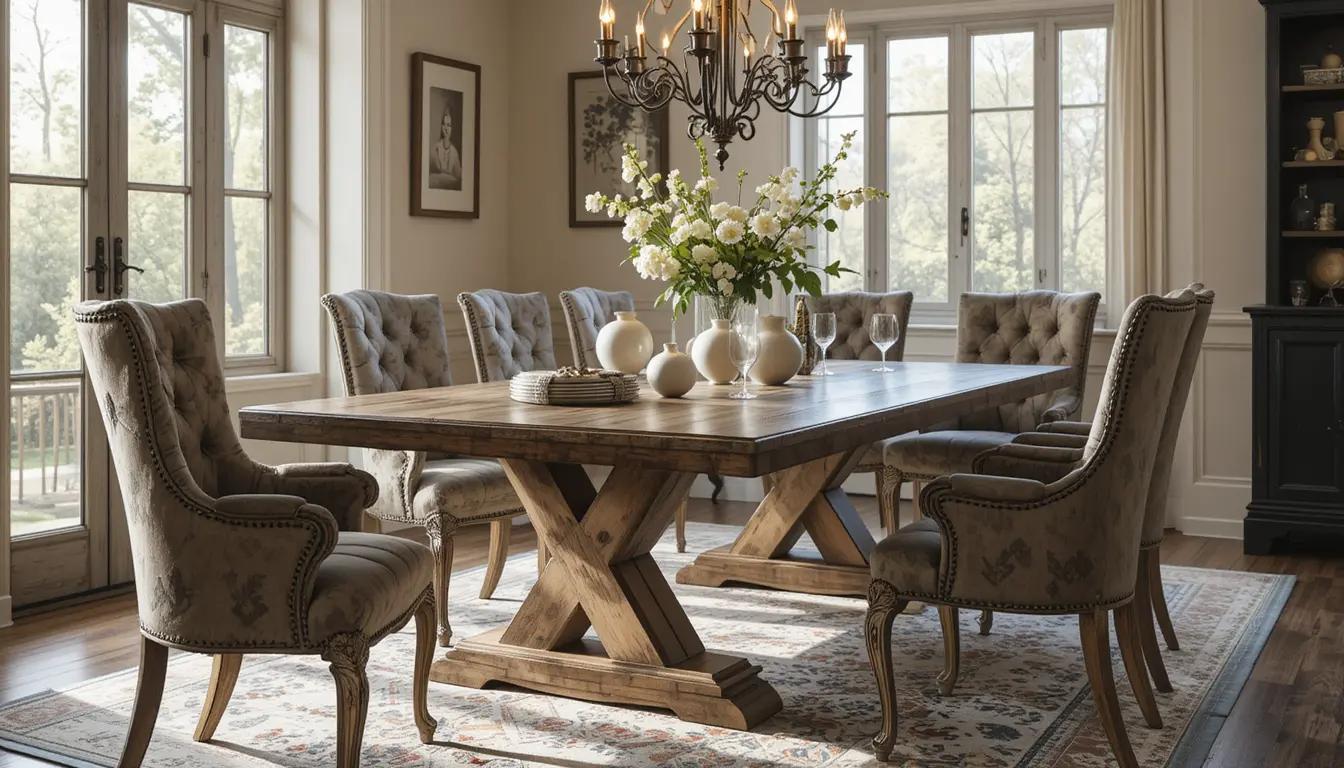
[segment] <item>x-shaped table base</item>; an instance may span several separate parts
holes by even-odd
[[[694,475],[681,472],[617,466],[597,493],[581,466],[503,458],[502,463],[551,559],[508,627],[460,642],[431,668],[431,680],[478,688],[495,681],[580,699],[672,709],[682,720],[742,729],[750,729],[782,708],[777,692],[757,676],[761,669],[743,658],[707,652],[650,553],[686,497]],[[591,626],[599,641],[583,638]]]
[[[868,558],[876,543],[841,486],[868,449],[864,447],[818,459],[768,476],[770,490],[733,544],[704,552],[676,575],[677,583],[714,587],[738,583],[804,593],[836,595],[866,595],[870,579]],[[813,557],[790,553],[804,532],[808,534],[821,556]]]

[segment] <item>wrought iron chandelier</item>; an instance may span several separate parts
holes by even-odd
[[[613,97],[628,106],[655,112],[675,100],[685,103],[691,111],[686,134],[693,139],[708,136],[718,147],[715,157],[722,171],[728,158],[727,145],[737,138],[747,141],[754,137],[762,100],[776,111],[804,118],[826,114],[838,101],[843,81],[850,76],[844,15],[831,10],[826,27],[827,51],[822,86],[808,80],[808,56],[798,30],[798,15],[795,0],[788,0],[782,12],[773,0],[759,0],[772,15],[770,29],[761,45],[750,24],[753,0],[691,0],[690,7],[661,39],[661,51],[649,63],[645,18],[650,9],[664,15],[677,0],[647,0],[636,20],[634,44],[627,35],[623,46],[615,37],[615,13],[611,0],[601,0],[599,11],[600,33],[595,61],[603,67],[605,81]],[[688,44],[683,50],[681,65],[670,58],[672,42],[689,21]],[[768,53],[772,40],[777,38],[778,55]]]

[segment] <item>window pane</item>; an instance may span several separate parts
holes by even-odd
[[[267,78],[268,54],[267,33],[226,24],[225,31],[225,64],[226,76],[225,99],[226,138],[224,164],[224,187],[230,189],[264,190],[268,188],[266,177]]]
[[[128,105],[128,175],[130,181],[178,185],[185,184],[187,71],[186,60],[187,16],[177,12],[133,4],[128,7],[127,91]]]
[[[82,50],[83,6],[79,0],[23,0],[9,5],[9,74],[11,171],[15,173],[72,177],[82,177]]]
[[[973,235],[973,291],[1013,291],[1028,290],[1034,287],[1034,175],[1033,116],[1030,112],[977,113],[973,118],[972,207]]]
[[[972,38],[973,78],[973,108],[988,109],[1010,107],[1025,107],[1033,105],[1034,69],[1034,32],[1015,32],[1013,33],[977,35]]]
[[[834,106],[827,114],[833,117],[864,115],[865,111],[866,85],[866,55],[865,44],[850,42],[847,46],[847,53],[852,57],[849,66],[850,77],[843,81],[840,94]],[[816,72],[811,75],[817,83],[824,83],[824,78],[819,74],[825,71],[826,47],[822,46],[817,49]],[[823,104],[829,103],[829,99],[837,97],[829,96],[823,99]]]
[[[920,302],[948,302],[949,261],[948,256],[948,119],[946,115],[892,116],[888,122],[888,178],[890,198],[888,202],[888,277],[890,290],[912,290]]]
[[[948,40],[945,36],[928,38],[891,40],[888,45],[888,111],[892,113],[940,111],[948,109]]]
[[[1091,105],[1106,102],[1106,93],[1108,58],[1108,30],[1104,28],[1065,30],[1060,33],[1060,99],[1062,105]]]
[[[78,378],[64,381],[46,381],[39,383],[15,383],[11,386],[9,415],[10,423],[9,467],[11,523],[11,535],[16,537],[48,532],[81,524],[81,454],[79,438],[80,410],[80,384]]]
[[[165,302],[185,298],[186,215],[186,196],[174,193],[133,191],[128,192],[129,232],[126,256],[128,262],[144,269],[144,273],[128,273],[129,295],[134,298],[154,302]]]
[[[841,265],[855,271],[828,280],[828,291],[863,290],[865,267],[865,232],[864,207],[858,206],[844,212],[834,206],[825,214],[837,222],[839,228],[833,233],[818,229],[818,247],[820,260],[824,265],[839,260]],[[843,133],[859,132],[846,160],[840,164],[836,177],[827,188],[833,191],[854,189],[864,184],[865,135],[861,132],[864,121],[863,117],[825,118],[817,120],[818,143],[817,150],[818,164],[829,162],[840,150]]]
[[[267,353],[267,213],[268,200],[231,197],[226,199],[225,224],[226,315],[227,319],[225,342],[227,355],[258,355]]]
[[[10,203],[10,328],[12,347],[11,366],[16,372],[79,370],[78,346],[70,307],[81,299],[82,258],[82,208],[83,192],[80,188],[12,184]]]
[[[1104,290],[1106,275],[1106,188],[1105,184],[1106,156],[1105,107],[1075,107],[1064,109],[1061,114],[1060,181],[1060,220],[1061,290],[1068,291]]]

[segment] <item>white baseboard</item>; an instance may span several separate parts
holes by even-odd
[[[1184,535],[1237,540],[1243,540],[1243,520],[1207,517],[1184,517],[1179,521],[1178,528]]]
[[[0,596],[0,628],[10,627],[13,623],[12,618],[12,597],[8,595]]]

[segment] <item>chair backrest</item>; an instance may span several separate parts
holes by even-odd
[[[1029,291],[1017,293],[965,293],[960,296],[956,362],[1007,364],[1067,365],[1073,369],[1072,383],[1066,388],[960,417],[957,421],[958,428],[1019,432],[1034,430],[1041,422],[1044,412],[1063,397],[1072,397],[1080,409],[1085,390],[1087,367],[1096,315],[1102,297],[1095,292],[1069,294],[1050,291]],[[1076,418],[1077,411],[1068,415]]]
[[[452,385],[447,338],[442,307],[438,295],[403,295],[367,290],[355,290],[322,296],[322,303],[331,317],[341,358],[347,394],[356,395],[402,391]]]
[[[1160,544],[1164,535],[1168,494],[1176,445],[1195,370],[1198,364],[1204,339],[1215,298],[1214,292],[1195,282],[1184,290],[1167,294],[1170,299],[1188,292],[1193,293],[1197,301],[1195,317],[1182,352],[1170,403],[1157,448],[1152,480],[1149,490],[1141,546],[1148,547]]]
[[[464,314],[479,382],[507,380],[524,371],[556,369],[549,305],[545,295],[540,293],[513,294],[491,289],[459,294],[457,298]]]
[[[908,291],[873,293],[853,291],[803,297],[809,314],[834,313],[836,317],[836,339],[827,351],[827,359],[846,360],[879,360],[882,352],[870,340],[870,320],[874,314],[896,314],[899,336],[898,340],[887,352],[887,361],[903,361],[910,313],[913,301],[913,293]]]
[[[596,350],[596,339],[601,328],[615,319],[615,311],[633,311],[635,307],[633,295],[625,291],[605,291],[589,287],[580,287],[560,293],[561,304],[567,327],[575,366],[582,368],[599,366]]]

